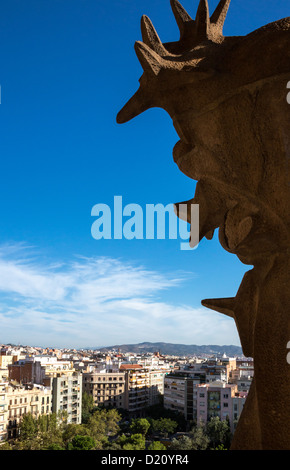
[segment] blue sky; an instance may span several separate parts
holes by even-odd
[[[167,204],[191,199],[194,195],[195,183],[180,172],[173,161],[172,150],[178,138],[168,115],[161,109],[152,109],[124,125],[116,125],[116,114],[137,89],[142,70],[134,52],[134,42],[141,39],[140,19],[143,14],[149,15],[163,42],[178,40],[179,33],[168,0],[127,0],[104,2],[88,0],[2,0],[0,20],[1,99],[0,114],[1,123],[0,246],[0,341],[58,347],[83,347],[147,341],[160,341],[191,344],[240,344],[233,320],[201,307],[201,299],[235,295],[244,273],[248,268],[220,247],[216,234],[212,241],[203,240],[195,251],[180,251],[180,240],[95,240],[91,235],[91,208],[98,203],[113,205],[114,196],[121,195],[125,204]],[[244,35],[265,24],[289,15],[289,2],[282,0],[253,1],[249,0],[232,0],[224,30],[225,35]],[[197,2],[185,0],[181,3],[191,15],[195,15]],[[210,0],[211,12],[219,2]]]

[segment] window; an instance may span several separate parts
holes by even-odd
[[[223,406],[224,407],[228,407],[228,403],[224,403]]]

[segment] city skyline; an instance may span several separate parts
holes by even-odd
[[[181,252],[179,240],[129,240],[123,239],[95,240],[91,234],[93,205],[100,203],[112,205],[115,196],[122,196],[125,204],[170,204],[190,199],[194,193],[195,183],[184,176],[173,162],[172,149],[178,138],[171,121],[164,111],[155,108],[122,127],[116,124],[116,114],[138,86],[141,68],[134,52],[133,42],[140,39],[140,18],[144,13],[152,19],[163,41],[174,40],[179,35],[168,0],[162,2],[162,7],[146,0],[100,4],[91,0],[72,0],[68,3],[30,0],[26,2],[3,0],[0,23],[1,51],[1,104],[0,109],[2,136],[0,146],[2,156],[0,250],[0,303],[1,343],[36,343],[81,348],[89,344],[104,345],[149,341],[159,341],[190,344],[240,344],[234,320],[201,307],[201,299],[234,296],[245,272],[250,269],[220,247],[217,232],[211,241],[203,240],[196,250]],[[225,35],[244,35],[268,23],[289,15],[286,2],[270,0],[265,4],[232,0],[224,30]],[[183,0],[184,7],[194,14],[197,6],[192,0]],[[219,1],[211,0],[210,9],[214,9]]]

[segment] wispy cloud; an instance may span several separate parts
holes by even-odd
[[[239,344],[233,321],[202,308],[195,309],[187,305],[174,305],[166,300],[168,289],[176,289],[184,280],[182,276],[173,273],[166,275],[123,260],[104,257],[93,258],[77,257],[69,264],[65,264],[60,260],[56,263],[44,263],[38,251],[24,245],[0,245],[0,309],[1,341],[66,347],[81,347],[145,341],[166,341],[190,344],[194,343]]]

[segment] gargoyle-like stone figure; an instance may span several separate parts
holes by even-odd
[[[290,449],[290,365],[286,360],[290,339],[289,271],[289,182],[287,178],[290,153],[290,106],[287,102],[287,85],[290,80],[290,17],[267,25],[246,36],[223,37],[223,26],[231,0],[221,0],[211,16],[207,0],[201,0],[194,21],[177,0],[171,0],[171,6],[180,31],[180,41],[162,44],[149,18],[143,15],[141,22],[143,41],[135,44],[136,53],[144,71],[138,90],[118,114],[117,123],[123,123],[152,107],[161,107],[167,111],[180,138],[173,151],[174,160],[182,172],[197,182],[195,197],[186,203],[190,222],[190,203],[199,204],[200,222],[200,240],[204,237],[211,239],[215,229],[219,228],[219,240],[224,249],[236,255],[244,263],[253,267],[245,275],[236,296],[232,298],[203,300],[202,305],[234,318],[245,356],[254,357],[254,379],[233,439],[232,449]]]

